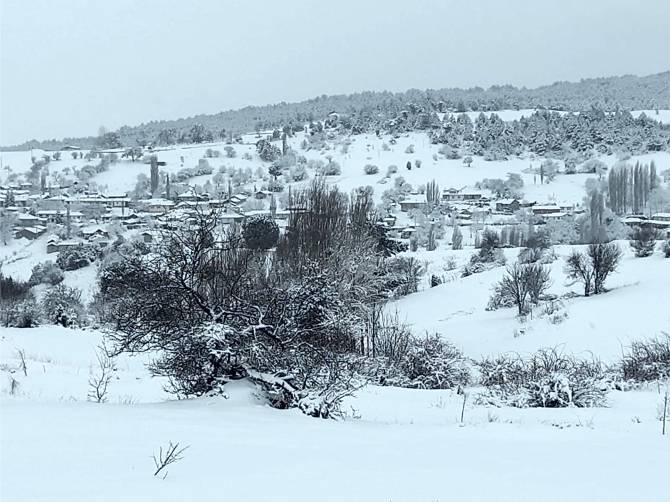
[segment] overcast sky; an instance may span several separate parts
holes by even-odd
[[[167,119],[282,101],[298,101],[319,95],[372,90],[481,86],[508,83],[531,87],[563,80],[631,73],[645,75],[670,69],[670,0],[460,0],[337,0],[331,1],[279,0],[0,0],[1,36],[0,144],[14,144],[32,138],[42,139],[96,134],[100,125],[112,129],[156,119]]]

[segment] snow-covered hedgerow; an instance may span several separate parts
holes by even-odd
[[[569,406],[584,407],[601,406],[605,404],[608,387],[606,379],[606,368],[598,361],[581,360],[561,353],[555,349],[543,349],[526,359],[516,355],[503,354],[493,358],[486,358],[476,363],[480,372],[481,384],[485,387],[485,391],[479,394],[477,399],[481,404],[508,405],[519,407],[565,407]]]
[[[670,335],[664,334],[660,337],[642,341],[636,341],[631,344],[626,353],[624,353],[621,365],[624,380],[647,381],[654,381],[664,379],[670,377]]]
[[[408,387],[427,389],[446,389],[469,384],[471,377],[468,363],[461,351],[452,344],[442,339],[438,334],[428,335],[424,338],[412,338],[407,355],[401,363],[401,367],[409,382]]]

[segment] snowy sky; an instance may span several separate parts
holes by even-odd
[[[644,75],[670,69],[670,0],[468,0],[340,0],[327,2],[314,0],[200,0],[196,2],[180,0],[0,0],[0,29],[1,35],[0,144],[11,144],[30,139],[96,134],[101,125],[110,129],[156,119],[176,118],[249,105],[301,100],[319,95],[367,90],[455,87],[509,83],[517,85],[534,86],[565,80],[630,73]]]

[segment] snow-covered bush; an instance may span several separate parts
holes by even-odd
[[[33,267],[29,283],[32,286],[42,284],[56,285],[63,281],[64,277],[63,271],[52,261],[45,261],[45,262],[38,264]]]
[[[384,281],[383,290],[391,293],[396,298],[408,295],[417,291],[420,278],[424,274],[425,269],[417,259],[412,257],[397,256],[386,261],[384,272]]]
[[[60,251],[56,263],[61,269],[67,271],[76,270],[87,266],[98,258],[98,249],[91,245],[82,245]]]
[[[398,171],[398,167],[395,165],[389,165],[387,169],[386,177],[391,177],[391,175],[396,174]]]
[[[81,291],[75,288],[70,288],[62,284],[60,284],[47,290],[41,300],[41,306],[44,317],[47,322],[61,325],[65,327],[82,323],[84,310],[81,300]]]
[[[664,333],[662,336],[643,341],[634,341],[627,349],[623,356],[621,364],[624,380],[649,381],[661,380],[670,378],[670,335]]]
[[[372,175],[376,174],[380,171],[379,170],[378,166],[372,164],[368,164],[364,166],[364,171],[366,175]]]
[[[39,322],[40,314],[40,309],[31,293],[20,299],[8,300],[0,301],[0,324],[6,327],[29,328],[36,326]]]
[[[480,375],[480,383],[487,389],[477,396],[477,401],[482,404],[507,405],[518,407],[564,407],[569,406],[584,407],[601,406],[605,404],[608,387],[606,369],[598,360],[582,360],[564,354],[555,349],[542,349],[525,360],[517,355],[502,354],[494,358],[484,358],[477,363]]]
[[[323,165],[319,171],[319,174],[326,176],[335,176],[341,174],[341,167],[336,161],[330,160],[327,164]]]
[[[670,240],[667,240],[662,243],[661,248],[665,258],[670,258]]]
[[[647,226],[642,227],[636,226],[632,231],[629,243],[630,246],[633,250],[636,257],[647,257],[653,254],[659,234],[653,227]]]
[[[480,242],[480,247],[478,253],[471,255],[469,262],[462,268],[462,277],[466,277],[470,275],[492,269],[496,266],[505,265],[506,259],[504,255],[498,246],[500,241],[497,233],[487,229],[482,235]]]
[[[406,147],[405,152],[407,154],[413,154],[415,151],[415,146],[412,144],[411,144]]]
[[[407,354],[401,365],[403,372],[409,380],[409,387],[427,389],[447,389],[467,385],[470,381],[471,377],[468,364],[462,353],[452,344],[442,339],[439,334],[428,335],[424,338],[412,338]]]
[[[289,176],[291,180],[295,182],[302,181],[306,180],[309,177],[304,164],[298,164],[290,169]]]
[[[279,159],[281,156],[281,150],[277,147],[265,139],[260,139],[256,144],[257,153],[258,153],[261,160],[268,162],[272,162]]]

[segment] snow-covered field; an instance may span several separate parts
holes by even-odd
[[[608,408],[529,409],[489,408],[466,403],[464,423],[460,424],[461,397],[450,391],[425,391],[368,387],[347,403],[353,411],[345,421],[326,421],[309,418],[297,412],[273,410],[260,402],[244,382],[228,386],[228,399],[214,398],[169,402],[158,381],[149,378],[139,358],[122,358],[110,387],[110,402],[101,405],[86,401],[88,375],[93,370],[99,333],[48,327],[29,330],[5,329],[0,337],[0,363],[19,383],[14,396],[9,395],[8,373],[4,371],[1,389],[0,470],[2,474],[0,497],[3,501],[112,501],[181,500],[365,501],[529,500],[562,501],[665,501],[668,493],[667,477],[670,442],[660,434],[658,410],[661,400],[656,388],[611,394]],[[172,441],[187,447],[183,460],[169,467],[167,478],[154,477],[152,455]],[[27,377],[18,368],[18,349],[26,351]]]
[[[573,246],[555,246],[556,260],[550,265],[552,285],[548,292],[560,297],[572,291],[580,296],[561,299],[567,319],[555,325],[541,312],[536,312],[522,325],[516,318],[514,309],[485,310],[493,285],[501,279],[505,269],[501,267],[464,278],[459,277],[458,270],[450,272],[443,270],[446,263],[451,257],[457,264],[465,262],[473,250],[426,252],[417,256],[421,259],[433,253],[429,266],[432,273],[445,275],[450,280],[442,284],[405,297],[391,304],[389,309],[397,309],[401,319],[413,327],[415,332],[436,332],[459,345],[467,355],[474,357],[508,352],[529,353],[541,348],[553,347],[588,358],[591,354],[609,362],[616,360],[631,341],[652,337],[670,329],[670,262],[659,253],[644,259],[634,257],[626,241],[618,243],[625,254],[618,270],[607,280],[608,294],[584,298],[579,285],[567,280],[564,272],[565,260]],[[509,263],[516,261],[518,249],[508,249],[506,254]]]

